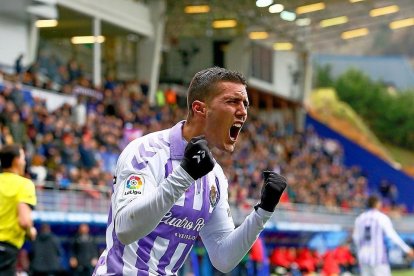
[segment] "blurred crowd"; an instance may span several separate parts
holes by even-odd
[[[308,275],[334,276],[343,275],[358,275],[358,269],[355,256],[350,245],[346,242],[336,247],[327,249],[320,252],[309,247],[305,246],[296,247],[283,245],[275,246],[265,246],[263,237],[259,237],[250,250],[235,269],[226,274],[216,271],[209,261],[206,251],[201,243],[197,243],[190,254],[197,255],[198,265],[193,267],[191,262],[186,264],[182,271],[182,275],[193,275],[185,272],[194,271],[196,275],[238,276],[245,275],[270,275],[274,276],[283,275],[297,276]]]
[[[64,189],[70,188],[75,185],[85,188],[91,196],[98,197],[103,195],[92,191],[96,188],[108,189],[112,184],[112,175],[118,155],[128,142],[139,136],[173,126],[176,122],[186,118],[185,95],[169,87],[156,91],[156,105],[149,105],[147,84],[136,81],[123,82],[107,77],[101,87],[94,87],[82,71],[82,66],[75,60],[69,60],[65,66],[53,56],[41,56],[39,60],[24,70],[16,61],[16,75],[5,76],[9,81],[0,86],[0,145],[15,142],[24,145],[29,164],[27,172],[38,187],[50,187]],[[229,198],[231,203],[242,208],[250,208],[259,198],[262,182],[261,170],[270,169],[276,171],[287,177],[289,185],[287,191],[281,200],[284,204],[299,203],[322,205],[333,210],[345,210],[355,208],[362,208],[369,191],[366,178],[358,167],[347,168],[342,164],[343,153],[341,145],[336,141],[319,137],[311,127],[299,133],[289,117],[283,118],[283,123],[263,119],[262,112],[251,107],[249,111],[249,118],[244,126],[235,151],[230,158],[226,153],[214,152],[229,180]],[[24,85],[39,87],[65,94],[77,96],[77,105],[65,104],[51,112],[46,107],[46,100],[31,96],[24,92]],[[404,206],[398,206],[396,198],[397,192],[393,184],[387,181],[388,187],[378,187],[384,198],[390,197],[389,210],[398,214],[405,212]]]
[[[155,96],[155,105],[150,105],[148,97],[148,86],[145,82],[133,81],[117,81],[111,76],[106,77],[102,87],[94,87],[82,68],[82,64],[73,59],[64,64],[57,57],[41,55],[38,61],[26,68],[21,65],[21,56],[16,61],[15,74],[0,73],[0,146],[11,143],[19,143],[24,146],[28,161],[27,174],[35,183],[38,190],[53,188],[61,190],[74,188],[84,190],[86,195],[93,198],[108,197],[112,183],[113,172],[119,153],[132,140],[148,133],[168,128],[186,117],[185,89],[180,90],[170,85],[160,87]],[[261,171],[271,169],[287,177],[289,185],[281,200],[284,206],[297,203],[323,206],[333,211],[344,212],[351,209],[362,209],[369,193],[378,193],[383,197],[385,212],[398,217],[406,212],[405,207],[398,204],[398,189],[388,180],[383,180],[376,191],[369,191],[367,179],[359,167],[344,167],[342,146],[336,141],[320,137],[311,127],[299,132],[287,112],[276,111],[283,120],[268,120],[275,114],[251,108],[234,153],[230,156],[216,151],[212,151],[226,173],[229,183],[229,200],[232,205],[249,211],[259,198],[263,181]],[[89,227],[84,224],[79,226],[78,234],[62,245],[62,240],[53,235],[48,225],[38,226],[40,234],[35,242],[26,250],[21,250],[19,261],[20,271],[30,271],[35,275],[65,275],[89,275],[99,255],[98,243],[89,232]],[[260,245],[256,244],[232,275],[259,275],[256,271],[266,263],[268,270],[277,275],[299,275],[316,272],[326,276],[355,271],[355,259],[347,245],[328,250],[321,255],[309,249],[277,246],[267,253],[260,249]],[[53,111],[47,108],[46,99],[34,96],[27,92],[27,86],[40,88],[66,95],[76,96],[77,105],[64,104]],[[206,253],[196,249],[199,259],[206,258]]]
[[[356,259],[349,245],[345,243],[335,248],[329,249],[322,253],[320,253],[307,247],[302,247],[298,248],[292,247],[277,247],[272,250],[269,259],[271,270],[273,272],[277,275],[316,275],[314,274],[327,276],[330,275],[352,275],[357,273],[357,264]]]

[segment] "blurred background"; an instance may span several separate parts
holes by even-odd
[[[242,72],[248,79],[248,94],[252,106],[235,152],[230,156],[215,152],[229,180],[229,198],[235,223],[240,224],[258,200],[263,180],[260,172],[268,167],[286,176],[289,184],[276,213],[248,255],[230,275],[358,275],[354,247],[350,238],[355,217],[364,209],[367,196],[377,194],[384,202],[383,211],[391,217],[398,232],[408,244],[414,246],[414,1],[410,0],[230,0],[226,1],[212,0],[0,0],[0,145],[16,142],[24,145],[28,161],[27,174],[35,183],[39,203],[35,212],[36,227],[46,236],[56,236],[59,275],[74,275],[76,258],[90,264],[104,248],[104,238],[111,191],[113,171],[119,154],[128,142],[147,133],[170,127],[186,116],[186,89],[194,73],[207,67],[219,66]],[[198,241],[180,275],[222,275],[212,267],[201,242]],[[394,275],[413,275],[413,260],[407,259],[399,248],[389,242],[389,253]],[[28,242],[20,253],[19,270],[22,275],[34,269],[39,247]],[[81,237],[86,235],[88,244],[79,245]]]

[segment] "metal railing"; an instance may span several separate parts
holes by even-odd
[[[36,192],[38,201],[36,208],[35,219],[40,221],[69,222],[92,222],[105,224],[107,220],[107,216],[110,204],[110,188],[99,189],[87,188],[81,186],[71,185],[69,189],[63,190],[49,187],[37,188]],[[348,210],[327,208],[323,206],[302,204],[290,204],[279,204],[274,214],[266,226],[267,228],[276,230],[307,231],[335,231],[348,230],[352,229],[355,218],[363,210]],[[414,232],[414,215],[405,215],[398,218],[392,218],[394,225],[397,230],[403,232]],[[252,210],[252,208],[241,208],[232,204],[231,209],[233,219],[236,225],[241,224],[246,217]]]
[[[36,189],[38,203],[35,210],[44,211],[51,211],[74,212],[78,212],[101,213],[99,214],[107,213],[110,205],[110,197],[108,193],[104,193],[98,190],[76,190],[72,189],[68,190],[52,189]]]

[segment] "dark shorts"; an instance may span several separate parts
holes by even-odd
[[[16,265],[19,249],[12,245],[8,243],[2,242],[0,242],[0,276],[12,276],[16,275]]]

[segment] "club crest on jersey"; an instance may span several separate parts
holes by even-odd
[[[142,194],[143,191],[144,181],[143,177],[140,175],[134,175],[136,174],[129,176],[126,182],[125,187],[124,195],[138,195]]]
[[[218,199],[218,194],[217,189],[215,185],[212,185],[210,189],[209,196],[210,204],[213,208],[217,205]]]

